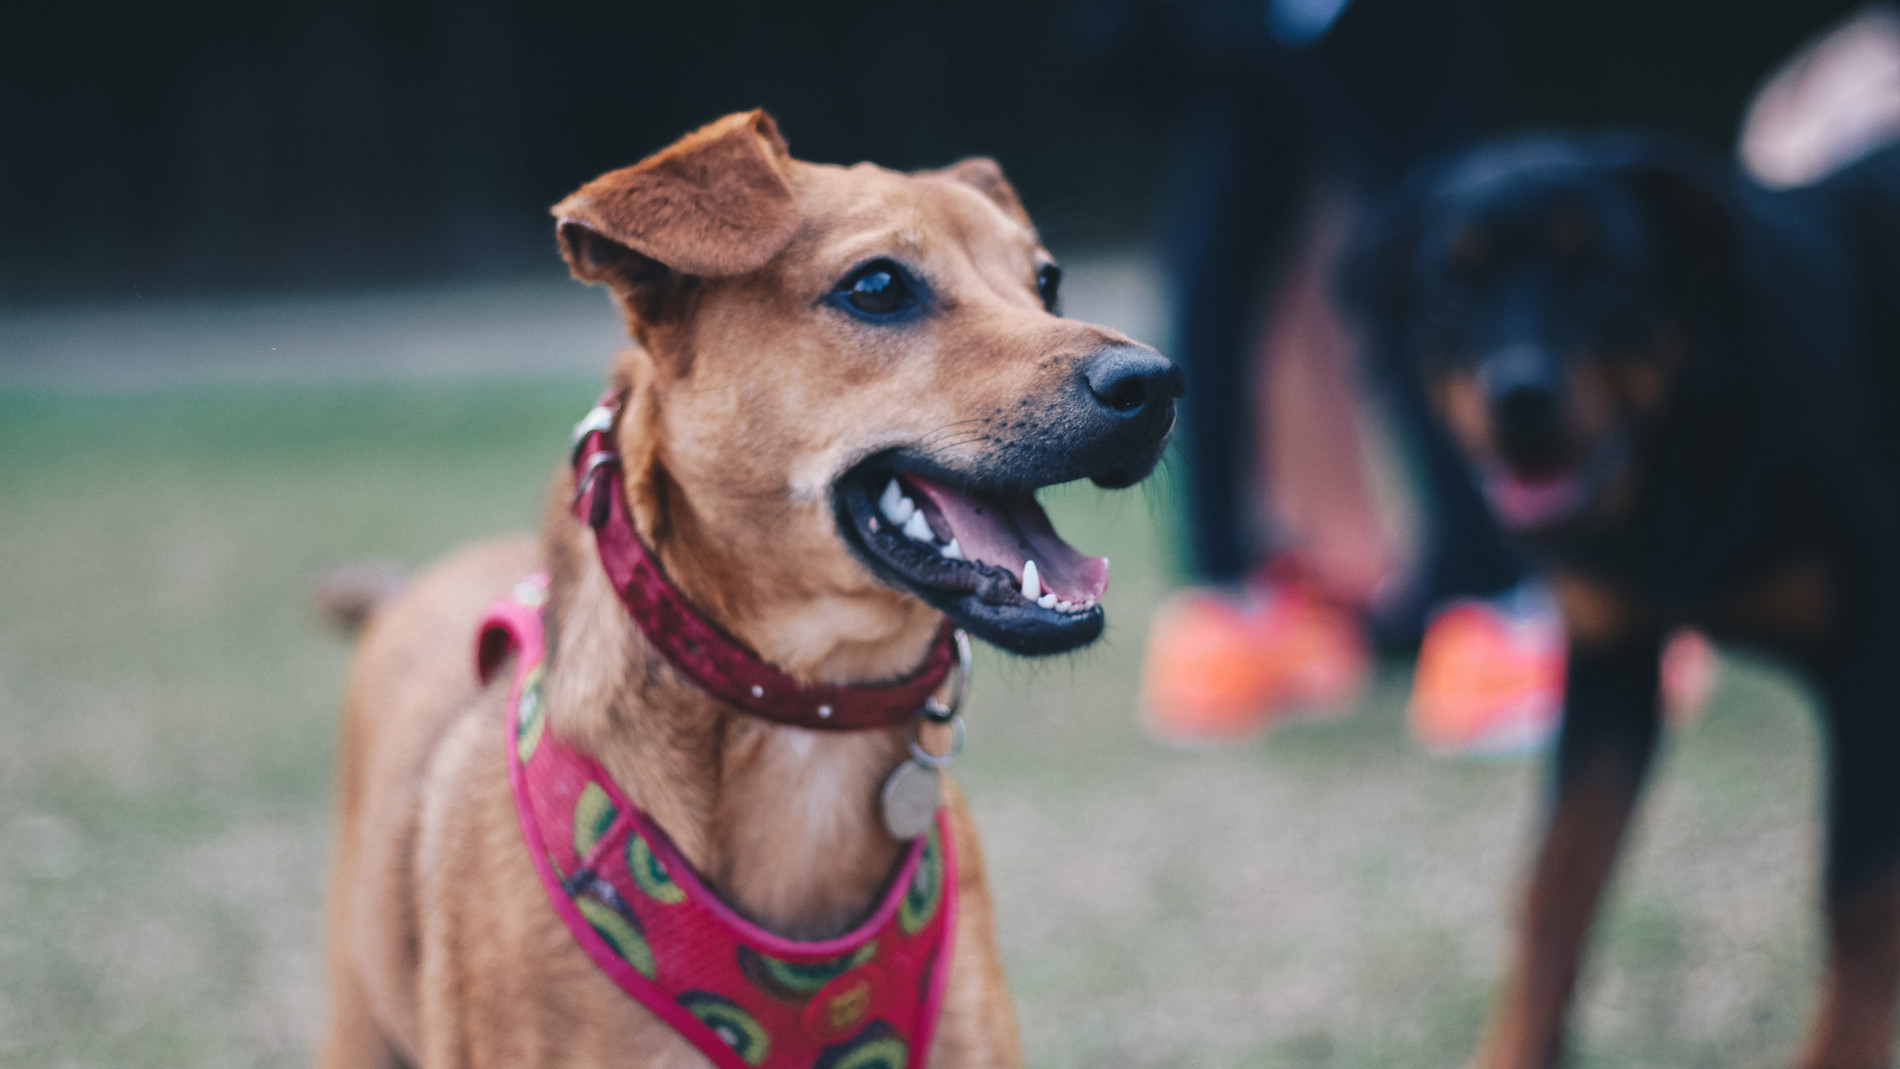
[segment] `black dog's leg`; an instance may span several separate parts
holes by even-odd
[[[1580,645],[1573,626],[1565,693],[1565,712],[1554,763],[1551,810],[1527,889],[1511,974],[1476,1063],[1480,1069],[1542,1069],[1560,1062],[1565,1018],[1590,925],[1648,768],[1657,734],[1660,640],[1652,635],[1626,635],[1598,644]]]
[[[1828,956],[1825,986],[1804,1053],[1797,1064],[1804,1069],[1880,1069],[1891,1064],[1896,996],[1900,988],[1900,624],[1889,623],[1878,637],[1870,637],[1820,673],[1826,693],[1829,740],[1828,847],[1826,881]]]

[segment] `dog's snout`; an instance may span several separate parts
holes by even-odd
[[[1561,370],[1550,354],[1534,346],[1515,346],[1487,359],[1483,371],[1483,387],[1500,450],[1511,460],[1534,464],[1555,460],[1563,445],[1563,396]]]
[[[1098,406],[1121,417],[1133,418],[1152,414],[1165,408],[1184,392],[1184,378],[1180,370],[1168,359],[1152,349],[1134,346],[1116,346],[1090,357],[1083,370],[1083,377],[1090,394]]]
[[[1531,464],[1555,459],[1561,445],[1559,401],[1553,391],[1535,386],[1520,386],[1498,397],[1493,403],[1493,416],[1501,451],[1510,459]]]

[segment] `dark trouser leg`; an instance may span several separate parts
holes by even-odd
[[[1507,985],[1475,1064],[1482,1069],[1544,1069],[1559,1063],[1565,1020],[1591,921],[1611,872],[1653,752],[1658,722],[1657,692],[1660,642],[1648,637],[1590,651],[1572,647],[1567,678],[1565,714],[1555,761],[1553,806],[1526,893],[1524,913]]]
[[[1340,152],[1370,199],[1382,198],[1418,160],[1463,144],[1483,131],[1491,91],[1484,44],[1488,9],[1473,0],[1356,0],[1327,44],[1332,56],[1315,96],[1333,117]],[[1386,406],[1417,466],[1427,524],[1417,570],[1404,594],[1372,620],[1373,637],[1383,649],[1400,650],[1417,646],[1427,613],[1448,597],[1493,595],[1517,584],[1525,575],[1524,567],[1506,542],[1462,459],[1434,417],[1410,367],[1378,366]]]
[[[1271,264],[1282,256],[1294,205],[1308,160],[1256,92],[1238,86],[1206,85],[1191,94],[1183,107],[1166,228],[1164,252],[1175,324],[1172,356],[1184,366],[1189,385],[1180,432],[1184,451],[1191,565],[1201,578],[1217,582],[1236,581],[1256,563],[1253,526],[1254,474],[1253,341],[1262,288]]]

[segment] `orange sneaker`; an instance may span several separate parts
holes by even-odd
[[[1437,752],[1498,755],[1531,751],[1549,742],[1561,709],[1564,662],[1563,624],[1547,598],[1519,597],[1493,601],[1461,599],[1441,610],[1427,626],[1418,653],[1407,717],[1414,737]]]
[[[1562,624],[1553,602],[1540,588],[1527,586],[1496,600],[1455,600],[1428,625],[1418,655],[1408,713],[1409,728],[1419,741],[1436,752],[1498,756],[1531,752],[1550,744],[1560,719],[1565,668],[1565,642]],[[1696,718],[1712,690],[1718,663],[1713,646],[1698,632],[1684,628],[1672,635],[1663,652],[1661,689],[1667,723],[1677,727]]]
[[[1368,654],[1356,617],[1295,580],[1260,578],[1237,594],[1202,587],[1183,591],[1166,601],[1153,615],[1142,675],[1140,702],[1144,724],[1154,735],[1171,742],[1223,741],[1255,736],[1295,706],[1310,711],[1342,710],[1359,689],[1366,674]]]

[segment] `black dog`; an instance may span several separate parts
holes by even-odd
[[[1812,1069],[1888,1066],[1900,959],[1900,410],[1900,150],[1875,154],[1814,187],[1773,193],[1680,146],[1633,136],[1543,135],[1494,141],[1415,176],[1373,228],[1349,276],[1349,292],[1378,358],[1418,383],[1465,456],[1496,517],[1551,580],[1565,619],[1569,646],[1564,719],[1554,766],[1553,808],[1535,865],[1512,976],[1477,1063],[1484,1069],[1548,1066],[1560,1060],[1564,1018],[1587,930],[1657,739],[1659,648],[1668,630],[1685,623],[1789,657],[1824,694],[1829,745],[1827,873],[1829,952],[1826,989],[1800,1065]]]

